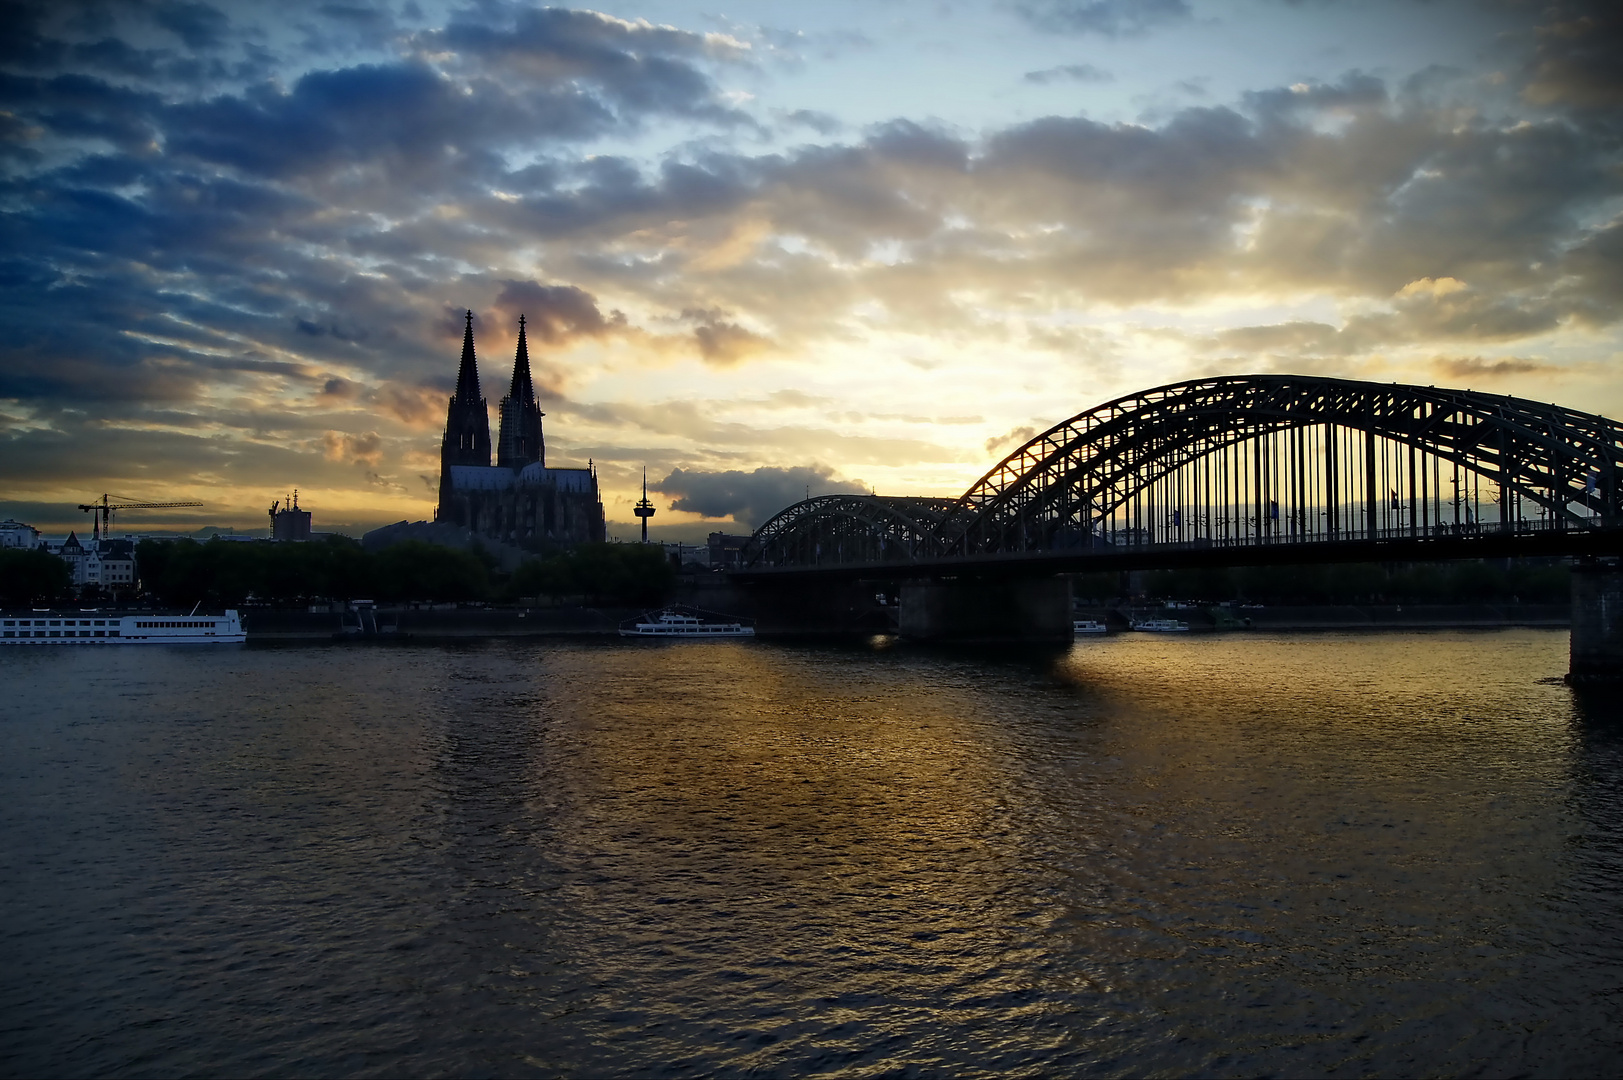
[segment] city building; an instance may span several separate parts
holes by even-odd
[[[701,572],[709,569],[709,558],[707,546],[678,542],[662,542],[661,546],[669,563],[682,572]]]
[[[0,522],[0,548],[32,550],[40,547],[40,532],[31,526],[11,519]]]
[[[136,582],[135,541],[128,539],[109,539],[103,538],[92,555],[99,564],[99,577],[101,586],[107,590],[134,590]]]
[[[535,552],[606,539],[606,526],[595,469],[548,467],[542,418],[533,385],[524,322],[521,318],[513,371],[508,394],[500,402],[496,465],[492,465],[488,410],[479,379],[470,311],[467,320],[455,394],[449,399],[446,428],[442,442],[442,464],[435,523],[465,529],[477,537]]]
[[[35,547],[63,560],[68,565],[72,586],[81,589],[92,586],[111,591],[134,590],[136,582],[134,540],[101,537],[82,542],[74,531],[62,540],[43,539]]]
[[[99,565],[92,567],[87,566],[88,558],[87,548],[78,540],[75,531],[70,531],[65,541],[54,545],[47,541],[43,547],[69,565],[72,583],[76,588],[87,584],[92,577],[99,585]]]
[[[273,501],[269,511],[272,524],[272,539],[276,541],[307,541],[311,539],[312,515],[310,511],[301,510],[298,505],[298,494],[296,488],[285,504],[280,501]]]
[[[709,566],[713,569],[738,569],[741,564],[741,554],[744,547],[752,537],[745,535],[727,534],[720,532],[713,532],[708,534],[706,546]]]

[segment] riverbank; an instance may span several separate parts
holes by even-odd
[[[641,613],[641,608],[600,607],[464,608],[401,608],[381,607],[375,610],[378,626],[397,628],[383,637],[401,636],[416,639],[449,639],[550,636],[602,636],[615,634],[620,623]],[[243,611],[249,641],[309,641],[333,639],[341,630],[343,613],[253,608]]]
[[[1199,607],[1121,606],[1079,608],[1077,617],[1094,619],[1125,630],[1129,619],[1170,618],[1188,623],[1192,631],[1245,630],[1288,630],[1414,628],[1457,629],[1503,627],[1537,627],[1562,628],[1570,626],[1570,604],[1493,604],[1334,605]]]
[[[1079,607],[1076,617],[1101,621],[1117,629],[1125,629],[1130,619],[1172,618],[1189,623],[1192,631],[1294,630],[1413,628],[1569,627],[1569,604],[1409,605],[1405,604],[1179,608],[1148,606]],[[613,636],[619,624],[638,615],[644,609],[613,607],[449,608],[382,608],[376,611],[378,625],[398,627],[393,636],[428,639]],[[342,612],[250,608],[243,611],[249,641],[321,641],[333,639],[341,630]]]

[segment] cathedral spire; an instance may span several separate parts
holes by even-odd
[[[479,380],[472,329],[472,314],[470,309],[466,314],[465,334],[456,390],[456,397],[463,405],[480,401],[482,397]]]
[[[460,466],[489,467],[491,450],[487,404],[481,393],[472,332],[472,312],[466,312],[464,341],[455,394],[448,401],[446,428],[442,443],[440,497],[436,520],[465,524],[463,507],[456,502],[452,469]]]
[[[532,382],[525,327],[525,316],[521,315],[519,321],[519,333],[512,380],[509,397],[513,400],[531,404],[536,400]]]
[[[545,449],[541,418],[544,414],[540,411],[533,386],[527,344],[525,317],[520,315],[519,332],[510,392],[499,404],[500,426],[497,447],[497,462],[499,466],[517,469],[536,463],[545,464]]]

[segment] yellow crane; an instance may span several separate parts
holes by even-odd
[[[114,512],[133,509],[159,509],[193,507],[200,507],[206,504],[199,501],[144,501],[104,493],[98,503],[79,504],[78,509],[93,513],[93,535],[98,539],[106,535]]]

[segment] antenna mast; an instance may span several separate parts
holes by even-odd
[[[643,478],[642,497],[633,510],[635,515],[641,519],[641,543],[648,544],[648,519],[656,513],[655,508],[648,498],[647,494],[646,469],[645,465]]]

